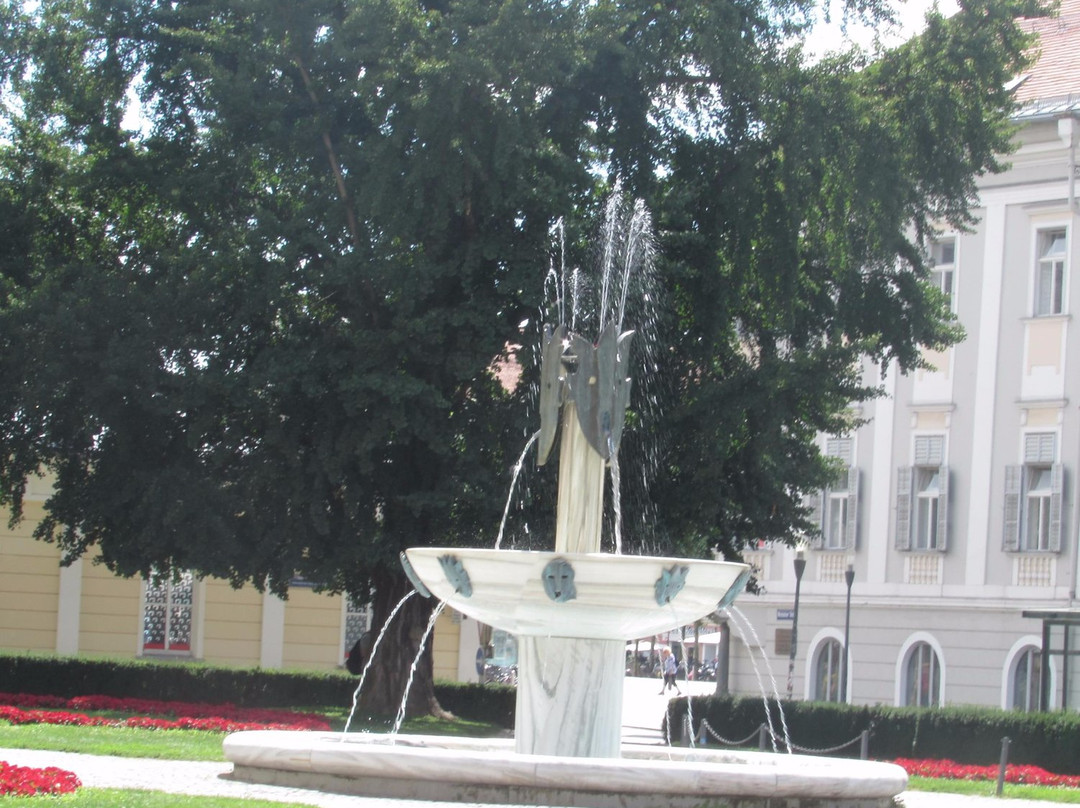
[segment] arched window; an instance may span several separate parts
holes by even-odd
[[[841,661],[843,650],[841,643],[837,639],[829,638],[820,644],[817,651],[814,669],[814,682],[813,699],[820,701],[840,701],[840,684],[842,672],[842,665]]]
[[[1040,706],[1041,683],[1042,677],[1042,657],[1040,648],[1029,646],[1020,652],[1015,659],[1011,680],[1010,695],[1010,707],[1015,710],[1027,712],[1038,711]]]
[[[903,695],[903,706],[935,706],[940,704],[940,688],[941,674],[940,661],[932,646],[926,642],[918,642],[910,647],[904,669],[905,673]]]

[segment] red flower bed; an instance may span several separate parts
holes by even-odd
[[[956,779],[976,781],[989,780],[996,781],[999,769],[995,765],[985,766],[961,764],[948,760],[927,760],[897,759],[893,762],[903,767],[910,775],[942,779]],[[1011,783],[1080,788],[1080,776],[1054,774],[1036,766],[1011,764],[1006,766],[1005,781]]]
[[[0,796],[10,795],[29,796],[40,794],[60,794],[72,792],[82,784],[74,773],[53,767],[42,769],[16,766],[0,761]]]
[[[157,728],[185,728],[218,731],[237,731],[241,729],[275,729],[330,730],[329,724],[321,715],[259,708],[241,708],[231,704],[216,705],[92,695],[66,699],[52,696],[0,693],[0,717],[15,723],[33,723],[117,725]],[[139,715],[125,720],[85,716],[81,711],[106,711],[135,713]],[[166,717],[175,720],[164,720],[147,716]],[[67,712],[62,709],[67,708],[78,712]]]

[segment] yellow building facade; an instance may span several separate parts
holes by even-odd
[[[287,601],[247,586],[236,590],[225,580],[187,576],[180,582],[156,587],[141,579],[123,579],[84,559],[62,568],[59,548],[33,539],[31,534],[43,515],[43,504],[48,492],[47,482],[34,480],[27,493],[23,521],[10,529],[5,518],[0,533],[0,648],[5,651],[121,658],[155,658],[184,659],[228,666],[302,670],[330,670],[343,667],[345,655],[359,634],[370,628],[365,610],[353,610],[346,597],[319,593],[301,583],[291,588]],[[473,660],[478,629],[448,608],[440,615],[432,637],[436,679],[476,679]]]

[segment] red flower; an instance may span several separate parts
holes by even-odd
[[[133,726],[155,729],[185,728],[227,732],[242,729],[330,730],[330,725],[321,715],[259,708],[240,708],[230,704],[215,705],[93,695],[64,699],[48,696],[0,693],[0,718],[17,724],[34,723]],[[127,720],[88,716],[80,712],[35,709],[40,707],[67,707],[82,711],[101,711],[138,713]]]
[[[40,794],[60,794],[72,792],[82,784],[74,773],[53,767],[40,769],[16,766],[0,761],[0,796],[8,795],[29,796]]]
[[[941,779],[953,779],[977,781],[996,781],[998,774],[998,767],[994,765],[982,766],[956,763],[950,760],[925,760],[897,759],[893,762],[903,767],[910,775]],[[1035,766],[1010,764],[1006,766],[1005,779],[1009,783],[1080,788],[1080,776],[1058,775]]]

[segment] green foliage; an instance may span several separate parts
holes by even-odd
[[[859,756],[859,737],[864,730],[870,730],[869,754],[872,758],[887,760],[899,758],[951,760],[958,763],[993,765],[1000,759],[1002,737],[1010,738],[1009,763],[1036,765],[1056,774],[1080,774],[1080,765],[1072,751],[1080,741],[1080,716],[1073,712],[1030,713],[971,707],[927,708],[900,708],[881,706],[856,706],[807,701],[783,702],[783,711],[793,744],[798,748],[817,750],[847,745],[835,754],[846,758]],[[767,722],[761,698],[695,697],[693,704],[694,727],[700,732],[700,719],[706,720],[716,733],[729,740],[739,740],[754,735],[750,745],[757,745],[756,729]],[[683,727],[687,710],[686,699],[673,700],[671,711],[672,727]],[[769,701],[773,725],[778,735],[782,733],[777,703]]]
[[[703,553],[716,544],[729,554],[756,539],[790,540],[808,527],[800,497],[832,473],[811,440],[851,427],[849,406],[877,394],[860,360],[916,367],[923,346],[945,346],[960,333],[928,280],[922,240],[935,225],[965,222],[977,175],[995,169],[1008,143],[1006,78],[1019,72],[1027,42],[1012,18],[1039,11],[1034,0],[972,0],[950,21],[934,18],[925,36],[872,62],[850,53],[807,65],[798,44],[814,6],[762,0],[685,4],[632,0],[592,3],[528,0],[354,0],[291,5],[272,0],[188,3],[3,0],[0,14],[0,501],[20,519],[28,478],[47,473],[56,481],[35,536],[59,544],[67,561],[86,554],[123,576],[188,569],[284,594],[293,575],[366,599],[375,584],[381,621],[402,584],[397,553],[415,544],[490,544],[496,533],[510,466],[529,432],[529,383],[508,391],[491,372],[513,344],[535,343],[553,221],[568,217],[572,265],[589,259],[582,247],[600,200],[617,178],[655,212],[666,301],[656,331],[654,400],[634,400],[623,463],[652,470],[655,491],[625,500],[630,546]],[[525,495],[533,529],[549,523],[554,504]],[[874,20],[889,12],[877,2],[846,2],[845,9]]]
[[[347,710],[359,680],[341,671],[319,673],[240,668],[135,660],[120,660],[4,654],[0,658],[0,692],[51,695],[69,698],[81,695],[99,695],[215,704],[226,703],[247,707],[321,708],[327,705],[338,705]],[[440,681],[434,686],[441,704],[460,718],[512,728],[514,718],[515,690],[507,686]]]

